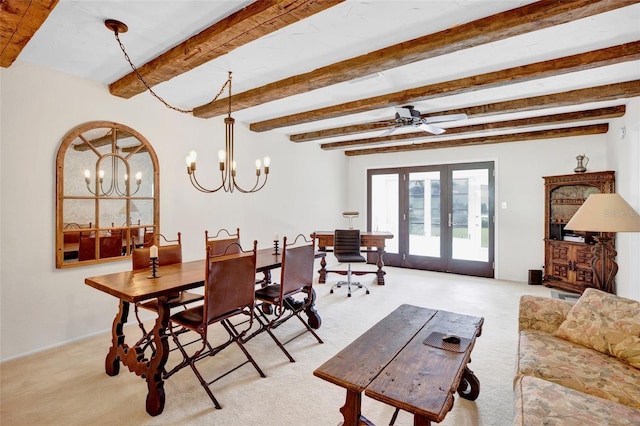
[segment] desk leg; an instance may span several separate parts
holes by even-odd
[[[386,273],[383,269],[384,263],[383,261],[384,247],[377,247],[377,257],[378,259],[376,264],[378,268],[376,272],[378,285],[385,285],[384,276]]]
[[[319,283],[322,284],[326,283],[326,273],[327,275],[326,266],[326,262],[325,257],[322,257],[320,262],[321,268],[318,272],[319,272]]]

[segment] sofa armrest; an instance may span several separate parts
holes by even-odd
[[[553,333],[565,319],[567,314],[575,302],[559,299],[555,299],[529,295],[525,295],[520,298],[519,313],[519,331],[528,329],[544,331],[544,332]]]

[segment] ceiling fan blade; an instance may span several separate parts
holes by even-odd
[[[455,121],[467,119],[469,117],[465,114],[451,114],[447,115],[443,115],[427,117],[422,118],[421,122],[426,123],[433,123],[451,121]]]
[[[444,133],[445,131],[444,129],[430,125],[430,124],[423,123],[417,126],[417,127],[424,131],[437,135]]]
[[[383,133],[378,136],[381,137],[387,136],[395,132],[398,127],[392,127],[387,129],[386,129]]]

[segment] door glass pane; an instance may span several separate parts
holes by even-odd
[[[410,173],[409,178],[409,255],[416,255],[436,257],[440,257],[440,213],[441,209],[440,198],[440,174],[437,170],[433,172],[420,172]]]
[[[489,174],[487,169],[474,169],[470,170],[454,170],[452,174],[452,209],[451,216],[452,222],[451,226],[452,234],[452,259],[482,261],[488,261],[488,247],[489,225],[488,215],[489,211]]]
[[[398,253],[398,239],[399,231],[398,208],[399,198],[398,194],[399,188],[399,179],[398,174],[380,174],[371,176],[371,209],[372,231],[384,231],[392,233],[396,238],[386,240],[385,251],[389,253]]]

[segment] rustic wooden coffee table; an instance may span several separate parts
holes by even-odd
[[[481,333],[484,318],[403,304],[340,352],[314,371],[314,375],[342,387],[347,391],[345,405],[340,409],[344,418],[343,426],[372,425],[361,413],[361,403],[362,393],[372,398],[414,414],[414,425],[430,425],[431,421],[441,422],[452,407],[456,390],[463,398],[474,400],[479,395],[479,380],[467,366],[476,339]],[[460,343],[447,343],[441,339],[446,335],[454,335],[460,338]]]

